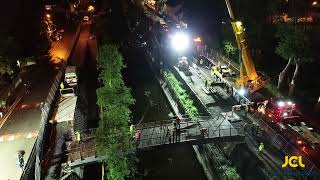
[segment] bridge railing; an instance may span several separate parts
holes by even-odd
[[[95,132],[96,128],[89,128],[91,129],[86,129],[82,131],[79,131],[80,135],[80,139],[82,140],[91,139],[89,138],[94,138],[95,134]]]
[[[169,144],[171,143],[169,139],[173,139],[172,137],[177,133],[177,136],[181,143],[182,142],[191,141],[204,139],[208,139],[224,137],[239,136],[244,136],[244,127],[240,126],[235,127],[231,125],[221,125],[215,128],[205,128],[197,127],[195,128],[178,131],[178,133],[171,130],[170,131],[169,126],[163,126],[163,131],[152,131],[152,133],[143,135],[139,143],[141,143],[147,147],[148,146],[153,146],[165,144]],[[171,142],[174,143],[174,141]]]
[[[184,118],[180,118],[181,124],[194,124],[198,122],[207,121],[213,121],[218,119],[221,115],[220,113],[214,113],[216,114],[212,114],[209,116],[199,116],[195,119],[193,120],[187,115],[181,116]],[[172,122],[176,122],[176,118],[172,118],[170,119],[162,120],[151,122],[139,124],[135,125],[135,128],[138,129],[143,129],[152,127],[156,127],[168,125],[174,123]]]
[[[81,142],[76,145],[77,146],[72,147],[68,150],[69,152],[67,154],[68,158],[69,159],[67,160],[72,162],[78,160],[82,160],[89,157],[95,157],[96,155],[96,145],[94,141],[93,141],[89,143],[81,143]]]

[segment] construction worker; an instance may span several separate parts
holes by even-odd
[[[81,139],[80,134],[78,131],[76,132],[75,133],[76,139],[79,143]]]
[[[171,139],[173,143],[175,140],[174,135],[175,137],[175,131],[176,127],[175,123],[176,124],[174,120],[168,127],[169,133],[170,134],[169,138],[169,142],[171,142]]]
[[[203,59],[199,59],[201,60],[199,62],[201,66],[203,63]]]
[[[132,125],[130,127],[130,133],[133,135],[135,127],[136,126]]]
[[[175,121],[176,125],[175,131],[176,135],[176,141],[179,142],[180,142],[180,126],[181,120],[178,116],[176,119],[176,123]]]
[[[138,144],[141,138],[141,131],[139,130],[137,130],[135,134],[135,140]]]
[[[212,84],[213,82],[210,78],[207,83],[207,90],[208,88],[209,92],[213,92],[211,91],[212,89]]]
[[[62,81],[60,84],[60,89],[64,89],[64,83]]]
[[[264,144],[261,142],[258,149],[259,151],[260,156],[261,155],[264,149]]]

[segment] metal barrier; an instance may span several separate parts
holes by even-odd
[[[217,138],[229,137],[238,136],[243,136],[244,134],[244,128],[240,126],[238,127],[234,127],[231,125],[223,125],[211,127],[212,128],[208,127],[203,128],[196,123],[191,124],[191,122],[189,126],[196,125],[191,128],[184,129],[184,130],[179,133],[178,132],[177,138],[180,140],[171,141],[171,136],[174,138],[172,134],[176,133],[171,131],[169,125],[166,125],[161,127],[161,132],[158,128],[158,130],[152,130],[148,132],[144,133],[143,132],[145,130],[142,130],[142,136],[140,141],[139,142],[138,148],[142,148],[154,146],[159,146],[167,144],[185,142],[199,141]],[[151,132],[150,134],[148,133]]]
[[[35,157],[36,151],[35,152],[36,144],[38,143],[35,143],[31,151],[30,157],[28,159],[25,166],[20,179],[27,180],[33,179],[34,174],[32,173],[31,173],[34,167],[33,165],[35,164],[36,156]]]
[[[72,162],[78,160],[82,160],[89,157],[95,157],[96,155],[96,144],[93,138],[89,140],[85,140],[80,142],[72,142],[67,149],[69,153],[67,154],[68,156],[68,162],[70,161]]]

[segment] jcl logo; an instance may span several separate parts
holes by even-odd
[[[302,156],[285,156],[284,163],[282,164],[282,168],[287,167],[288,165],[293,168],[295,168],[299,166],[300,167],[304,168],[305,166],[306,165],[302,163]]]

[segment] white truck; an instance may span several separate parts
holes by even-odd
[[[68,86],[72,87],[77,85],[77,81],[76,66],[67,66],[65,72],[65,76],[64,80],[67,84]]]

